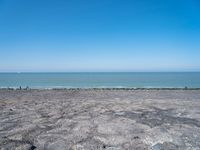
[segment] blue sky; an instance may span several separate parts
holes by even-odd
[[[21,72],[42,71],[46,72],[51,71],[59,72],[78,71],[200,71],[200,0],[0,0],[0,72]]]

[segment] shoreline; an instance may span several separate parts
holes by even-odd
[[[24,90],[22,91],[31,90],[126,90],[124,91],[129,90],[200,90],[200,88],[192,88],[188,87],[180,88],[166,88],[168,87],[164,88],[166,87],[162,88],[153,88],[155,87],[149,88],[124,88],[126,87],[122,88],[121,87],[119,88],[109,88],[111,87],[105,88],[107,87],[103,88],[28,88],[30,87],[22,88],[24,87],[18,88],[11,88],[7,87],[9,88],[0,88],[0,90]]]

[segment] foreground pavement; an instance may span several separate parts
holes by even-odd
[[[196,150],[200,150],[200,90],[91,90],[39,90],[1,90],[0,91],[0,149],[14,149],[41,150],[45,149],[52,150],[102,150],[124,150],[145,149],[160,150],[164,149]]]

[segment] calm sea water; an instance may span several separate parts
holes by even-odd
[[[0,87],[15,87],[15,88],[20,86],[24,87],[28,86],[32,88],[92,88],[113,87],[118,88],[122,87],[133,88],[156,88],[160,87],[162,88],[173,87],[177,88],[182,87],[200,88],[200,72],[196,72],[184,73],[183,72],[177,73],[172,73],[167,73],[0,73]]]

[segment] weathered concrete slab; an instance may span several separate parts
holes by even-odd
[[[1,149],[39,149],[60,150],[64,149],[91,150],[99,149],[103,150],[146,149],[160,150],[165,149],[196,150],[200,149],[200,90],[94,90],[89,90],[4,90],[0,90],[0,145]]]

